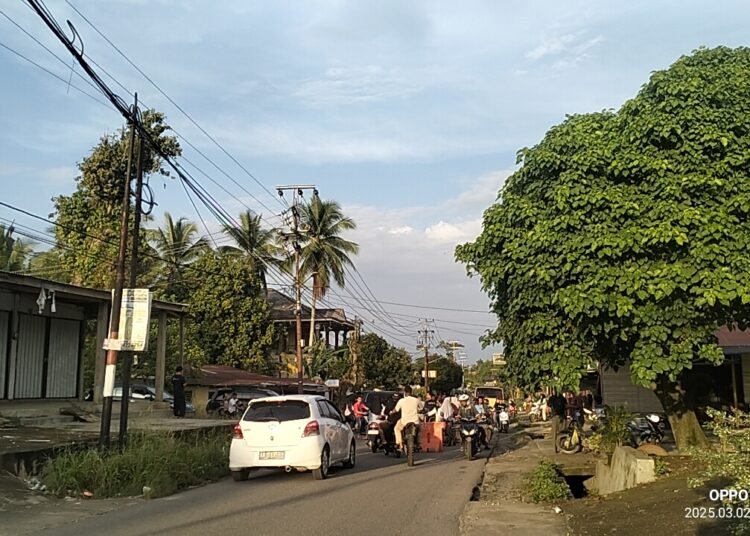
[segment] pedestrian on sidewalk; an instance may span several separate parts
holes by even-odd
[[[558,393],[556,389],[555,389],[552,396],[548,397],[548,405],[551,411],[552,436],[554,448],[554,452],[558,454],[558,445],[557,441],[560,428],[566,413],[566,399]]]
[[[177,417],[184,417],[186,410],[185,387],[186,380],[183,374],[183,366],[177,366],[174,374],[171,380],[172,381],[173,399],[173,414]]]

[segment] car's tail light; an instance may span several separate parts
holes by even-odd
[[[233,428],[233,438],[236,439],[243,439],[243,432],[240,423],[237,423]]]
[[[318,421],[314,420],[308,423],[305,428],[303,433],[303,437],[315,436],[320,434],[320,429]]]

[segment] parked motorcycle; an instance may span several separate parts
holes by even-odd
[[[568,417],[568,424],[566,428],[559,433],[556,439],[557,447],[559,450],[566,454],[574,454],[580,452],[584,446],[584,437],[582,428],[578,420]]]
[[[665,420],[659,415],[654,413],[650,413],[644,418],[640,418],[634,419],[628,423],[628,428],[630,432],[632,445],[636,447],[645,444],[658,444],[662,442],[664,438],[664,433],[666,426]]]
[[[463,446],[463,450],[465,455],[468,460],[472,460],[480,451],[480,428],[475,418],[461,418],[461,431]]]
[[[539,400],[533,403],[528,415],[531,423],[536,422],[542,420],[543,416],[542,411],[542,402]]]

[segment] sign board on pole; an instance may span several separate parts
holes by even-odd
[[[117,340],[106,339],[103,348],[109,350],[142,352],[148,350],[149,327],[152,299],[152,293],[147,289],[123,289],[120,320]]]
[[[437,376],[437,371],[435,370],[429,370],[429,378],[436,378]],[[425,371],[423,369],[421,372],[421,375],[424,379],[425,375]]]
[[[340,380],[338,379],[330,379],[325,381],[325,385],[328,387],[333,388],[338,388],[340,385]]]
[[[494,353],[493,356],[493,365],[506,365],[506,362],[504,358],[504,354],[500,353]]]

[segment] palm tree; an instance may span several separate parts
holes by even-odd
[[[208,249],[208,242],[203,238],[196,238],[198,231],[197,225],[183,217],[175,221],[167,211],[164,226],[150,231],[150,241],[160,260],[163,265],[160,269],[167,286],[166,293],[175,297],[182,291],[179,287],[186,267],[193,262],[204,252]]]
[[[313,282],[309,347],[313,346],[315,334],[316,301],[326,295],[333,280],[341,287],[345,287],[345,270],[347,266],[353,266],[350,256],[359,253],[359,245],[341,237],[343,232],[356,229],[356,224],[352,219],[344,216],[340,205],[334,201],[323,201],[316,195],[309,204],[302,206],[301,217],[305,238],[302,249],[302,260],[301,273],[304,278],[312,276]]]
[[[279,232],[275,229],[268,229],[263,226],[261,216],[248,209],[240,215],[240,227],[225,225],[224,232],[235,241],[236,246],[226,246],[222,248],[222,252],[233,254],[239,254],[244,255],[250,259],[256,267],[257,273],[265,292],[267,292],[267,274],[273,268],[281,268],[284,264],[282,257],[284,251],[279,242]]]
[[[33,244],[29,242],[13,238],[14,230],[13,224],[8,227],[0,223],[0,269],[15,272],[23,270],[27,265],[30,257],[33,251]]]

